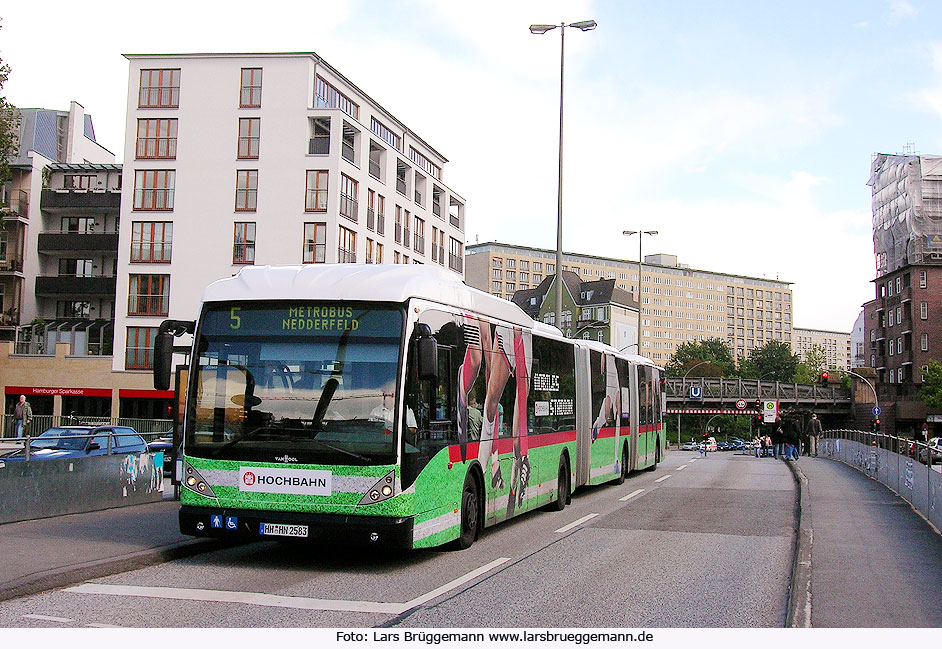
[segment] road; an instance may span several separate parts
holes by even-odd
[[[203,554],[0,604],[0,626],[61,628],[108,625],[142,627],[620,627],[783,627],[785,620],[796,523],[796,483],[784,462],[718,452],[701,459],[694,453],[670,452],[655,472],[639,472],[622,484],[580,489],[564,512],[534,512],[486,531],[473,548],[460,552],[440,550],[392,553],[258,542]]]

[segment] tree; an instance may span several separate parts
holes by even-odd
[[[790,382],[794,380],[799,361],[797,355],[793,353],[790,345],[779,341],[770,341],[763,346],[753,349],[749,358],[743,361],[741,369],[743,378],[760,379],[772,381]]]
[[[942,409],[942,363],[935,361],[930,361],[927,370],[923,376],[923,384],[920,390],[920,398],[931,408],[938,409]]]
[[[809,385],[817,384],[821,373],[826,367],[826,351],[819,345],[813,345],[806,354],[805,360],[799,363],[797,367],[794,382]]]
[[[0,59],[0,184],[4,183],[10,179],[11,175],[8,161],[18,152],[18,135],[20,120],[18,111],[2,94],[2,89],[12,69]]]
[[[736,375],[736,363],[726,342],[718,338],[712,338],[704,341],[684,343],[678,346],[665,368],[666,376],[682,377],[689,371],[691,376],[721,376],[730,377]],[[698,367],[698,363],[704,363]]]

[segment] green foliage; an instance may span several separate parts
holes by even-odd
[[[920,390],[920,398],[931,408],[942,409],[942,363],[933,360],[929,362],[928,369],[923,376],[923,384]]]
[[[0,183],[6,182],[11,176],[9,165],[10,158],[16,155],[18,148],[18,136],[20,120],[19,113],[14,105],[8,102],[4,96],[0,94]],[[0,93],[11,71],[9,65],[3,64],[0,58]]]
[[[692,342],[681,344],[675,351],[665,368],[666,375],[675,377],[692,376],[704,377],[715,376],[731,377],[736,375],[736,363],[726,342],[718,338],[712,338],[701,342]]]
[[[793,353],[789,344],[778,341],[769,341],[766,345],[753,349],[750,357],[742,362],[741,369],[741,375],[745,378],[785,382],[793,382],[799,365],[799,361],[797,355]]]

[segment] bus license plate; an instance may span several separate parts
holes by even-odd
[[[274,536],[297,537],[304,538],[308,537],[308,525],[295,525],[268,523],[260,523],[260,535]]]

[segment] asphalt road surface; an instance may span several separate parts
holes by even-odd
[[[489,530],[467,551],[436,550],[395,553],[258,542],[166,563],[0,604],[0,626],[61,628],[95,626],[170,627],[547,627],[643,628],[648,627],[780,627],[784,626],[796,522],[796,486],[788,467],[782,462],[729,453],[713,453],[703,460],[695,453],[670,452],[656,471],[636,473],[623,484],[581,489],[563,512],[533,512]]]

